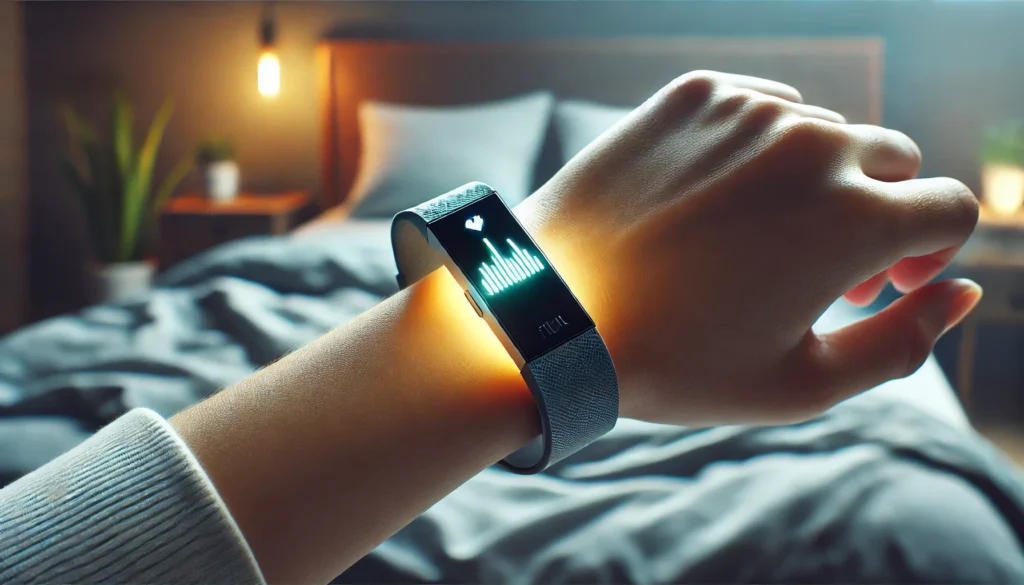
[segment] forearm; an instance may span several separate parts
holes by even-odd
[[[384,302],[357,319],[171,420],[206,469],[249,543],[269,582],[327,582],[467,479],[524,444],[537,432],[536,407],[514,363],[485,324],[462,299],[462,289],[443,269]]]

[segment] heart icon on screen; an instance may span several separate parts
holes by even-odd
[[[466,220],[465,225],[467,229],[478,231],[482,231],[483,226],[484,222],[481,216],[477,215],[471,218]]]

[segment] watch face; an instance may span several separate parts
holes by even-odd
[[[525,360],[530,361],[594,326],[592,321],[533,241],[497,194],[492,194],[429,224],[432,232],[478,293]]]

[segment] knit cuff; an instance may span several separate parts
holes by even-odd
[[[189,448],[162,417],[148,409],[132,410],[75,448],[0,491],[0,583],[200,583],[237,584],[265,583],[255,558],[215,488]]]

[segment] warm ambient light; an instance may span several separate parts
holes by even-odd
[[[997,214],[1005,216],[1011,216],[1016,214],[1024,203],[1024,169],[1014,165],[1002,165],[994,164],[985,166],[982,172],[983,192],[983,199],[987,206]]]
[[[258,90],[261,95],[268,97],[273,97],[277,96],[280,90],[280,63],[276,53],[272,50],[264,50],[261,54],[258,63]]]
[[[264,6],[259,29],[261,52],[258,63],[257,78],[259,93],[266,97],[276,97],[280,90],[281,75],[280,70],[280,62],[276,51],[277,29],[273,3],[268,1]]]

